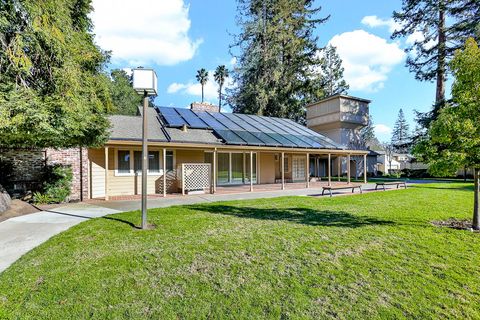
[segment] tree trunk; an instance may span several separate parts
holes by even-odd
[[[436,100],[435,102],[437,110],[443,107],[445,96],[446,67],[446,45],[445,22],[445,7],[443,1],[442,1],[439,6],[438,36],[438,58],[437,67],[436,90]]]
[[[202,87],[202,104],[204,101],[204,88],[203,83],[201,87]]]
[[[474,212],[473,217],[472,228],[475,230],[480,230],[480,225],[479,206],[479,191],[480,186],[479,182],[480,176],[479,178],[480,169],[478,168],[474,168]]]
[[[219,112],[221,112],[222,100],[222,85],[220,85],[219,88]]]

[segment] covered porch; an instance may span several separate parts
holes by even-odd
[[[166,197],[170,195],[183,195],[203,193],[222,194],[276,190],[286,190],[328,186],[336,184],[351,184],[353,170],[358,170],[358,161],[353,161],[353,157],[363,159],[363,182],[367,183],[366,152],[357,150],[331,150],[280,148],[270,148],[235,146],[201,146],[164,144],[149,142],[149,169],[147,179],[148,194],[152,197]],[[89,189],[90,199],[118,200],[136,198],[141,192],[141,144],[118,143],[106,145],[103,149],[89,149]]]

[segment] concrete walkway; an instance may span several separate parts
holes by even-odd
[[[0,273],[26,253],[46,241],[51,237],[81,222],[106,215],[127,211],[140,210],[140,200],[130,201],[104,201],[96,203],[80,203],[67,205],[63,207],[13,218],[0,223]],[[278,190],[261,192],[215,195],[207,194],[160,198],[153,199],[148,201],[148,208],[158,208],[176,205],[183,205],[222,201],[267,198],[271,198],[283,196],[321,196],[322,188],[310,188],[306,189]],[[374,190],[375,184],[364,185],[363,190],[367,192]],[[340,194],[351,194],[350,190],[334,191],[334,196]]]

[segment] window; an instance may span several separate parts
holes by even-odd
[[[149,151],[148,154],[148,173],[160,173],[160,160],[159,151]],[[134,151],[134,167],[135,173],[139,174],[142,170],[142,152],[140,151]]]
[[[129,174],[130,172],[130,151],[128,150],[119,150],[118,153],[118,173],[123,174]]]
[[[284,156],[284,172],[289,172],[289,166],[288,159],[290,159],[286,156]]]
[[[166,154],[166,170],[170,171],[174,170],[174,155],[173,151],[170,150],[169,152],[167,149]]]

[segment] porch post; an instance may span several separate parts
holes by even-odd
[[[217,148],[214,149],[213,158],[213,193],[217,192],[216,191],[216,184],[217,180],[216,176],[217,172],[216,166],[217,168]]]
[[[366,185],[367,181],[367,156],[365,153],[363,157],[364,159],[364,182]]]
[[[185,174],[184,163],[182,163],[181,168],[182,185],[182,195],[185,195]]]
[[[351,172],[350,163],[350,154],[348,154],[347,157],[347,182],[349,185],[351,181],[350,180],[351,174],[350,170]]]
[[[166,187],[167,189],[166,180],[166,176],[167,172],[166,167],[166,148],[163,148],[163,182],[163,197],[166,197]]]
[[[310,174],[309,169],[310,171],[309,164],[309,153],[307,153],[306,158],[306,188],[309,188],[309,178]]]
[[[108,191],[108,160],[109,162],[108,156],[109,148],[107,145],[105,148],[105,200],[107,201],[109,200]]]
[[[332,185],[331,184],[331,155],[329,152],[328,157],[328,186]]]
[[[253,192],[253,153],[254,152],[250,151],[250,192]]]
[[[285,188],[284,171],[284,164],[285,156],[283,151],[281,154],[281,174],[282,186],[282,190],[286,189]]]
[[[341,165],[342,157],[340,155],[337,157],[338,161],[338,166],[337,170],[338,180],[340,183],[341,177]]]

